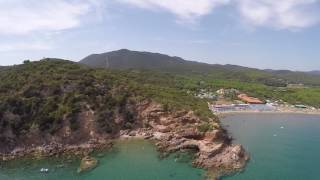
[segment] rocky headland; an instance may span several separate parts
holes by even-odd
[[[111,148],[113,140],[124,138],[141,138],[154,140],[157,147],[164,155],[182,150],[190,149],[197,150],[193,162],[194,166],[206,169],[214,174],[215,177],[225,174],[241,170],[245,167],[249,157],[241,145],[232,144],[231,139],[226,132],[220,126],[217,122],[213,120],[205,123],[210,123],[212,128],[204,132],[200,131],[198,127],[203,123],[192,111],[183,111],[171,112],[165,111],[161,105],[152,101],[144,101],[136,106],[137,117],[138,121],[135,127],[131,129],[120,130],[115,134],[100,134],[91,123],[93,122],[94,112],[92,111],[83,112],[81,117],[82,125],[79,132],[75,134],[70,133],[67,126],[63,128],[58,136],[42,137],[37,137],[31,134],[12,144],[11,149],[2,150],[0,157],[4,161],[22,157],[29,155],[35,158],[53,156],[58,156],[64,154],[68,154],[77,155],[85,158],[93,151],[99,149]],[[120,118],[117,123],[121,123]]]
[[[201,125],[202,121],[191,111],[184,111],[172,113],[164,112],[160,104],[148,102],[140,106],[140,118],[144,127],[133,130],[120,131],[120,138],[142,138],[155,140],[158,150],[165,154],[187,149],[193,149],[197,152],[193,161],[194,166],[206,169],[209,171],[216,177],[226,174],[242,170],[245,167],[246,163],[249,159],[249,157],[242,146],[237,144],[232,144],[231,138],[230,138],[225,130],[221,128],[219,124],[213,121],[211,122],[213,128],[205,132],[201,132],[197,127]]]

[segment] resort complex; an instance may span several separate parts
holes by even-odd
[[[319,110],[313,106],[309,106],[302,104],[290,104],[281,100],[272,100],[266,99],[266,100],[251,96],[239,90],[235,89],[220,89],[214,92],[208,92],[202,89],[200,94],[196,95],[196,97],[208,100],[208,105],[210,110],[214,113],[242,112],[290,112],[307,113],[318,114]]]

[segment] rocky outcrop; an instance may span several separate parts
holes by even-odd
[[[64,121],[62,128],[54,135],[46,133],[42,133],[37,129],[32,130],[24,136],[18,137],[12,137],[10,148],[6,148],[0,147],[0,160],[6,161],[22,157],[27,155],[33,158],[39,158],[46,157],[55,156],[63,154],[68,154],[80,156],[84,156],[90,153],[96,149],[100,149],[110,147],[112,146],[111,137],[109,134],[104,134],[98,133],[95,127],[94,120],[94,112],[91,110],[81,112],[78,119],[81,125],[77,131],[70,132],[70,124]],[[3,147],[9,147],[8,145]]]
[[[94,168],[98,165],[98,160],[92,157],[87,156],[85,157],[81,160],[80,167],[79,167],[77,172],[79,173],[90,170]]]
[[[182,111],[170,112],[164,111],[160,104],[150,101],[145,101],[136,105],[135,110],[137,114],[136,118],[138,122],[131,129],[119,130],[116,135],[104,134],[99,133],[95,128],[93,117],[94,112],[90,110],[83,113],[80,119],[82,125],[76,134],[70,132],[67,125],[62,129],[59,136],[47,138],[43,138],[44,143],[39,145],[42,141],[37,141],[38,145],[30,144],[35,141],[25,141],[8,153],[6,154],[0,154],[0,158],[4,160],[8,160],[23,156],[27,154],[31,154],[37,157],[50,156],[69,153],[81,156],[86,156],[82,161],[79,169],[81,172],[95,166],[97,162],[87,156],[91,152],[95,149],[100,148],[111,147],[111,140],[115,138],[138,138],[153,139],[156,143],[157,148],[164,153],[169,153],[187,149],[193,149],[197,151],[193,163],[195,166],[203,168],[215,173],[216,176],[240,170],[244,167],[248,159],[248,156],[242,146],[231,144],[228,136],[215,120],[211,120],[207,122],[212,128],[205,132],[200,132],[198,127],[203,123],[192,111]],[[30,136],[30,139],[37,138],[34,136]]]
[[[159,104],[150,102],[141,105],[139,108],[140,119],[146,128],[137,129],[126,133],[131,134],[133,131],[137,138],[138,137],[151,138],[157,141],[156,145],[160,151],[168,153],[186,149],[194,149],[197,151],[193,163],[195,166],[203,168],[213,172],[215,177],[228,173],[240,170],[244,168],[249,158],[243,147],[240,145],[230,144],[231,141],[226,133],[215,121],[209,122],[213,124],[213,129],[206,132],[200,132],[197,128],[202,122],[192,111],[186,112],[178,112],[172,113],[164,112]],[[121,137],[126,137],[123,133]]]
[[[104,140],[104,141],[96,139],[91,139],[91,140],[85,143],[71,145],[69,144],[64,144],[53,142],[52,142],[48,144],[44,144],[39,146],[21,147],[17,147],[9,153],[4,154],[0,154],[0,160],[7,161],[23,157],[27,155],[31,157],[36,159],[40,158],[56,156],[64,155],[81,156],[85,156],[89,154],[95,150],[104,149],[112,147],[112,141],[110,140]]]

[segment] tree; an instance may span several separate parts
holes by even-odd
[[[31,62],[30,60],[25,60],[24,59],[23,64],[27,64]]]

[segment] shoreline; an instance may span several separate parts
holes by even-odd
[[[310,115],[320,115],[320,111],[306,112],[307,111],[295,111],[297,110],[289,111],[264,111],[246,110],[242,110],[238,111],[230,111],[218,112],[214,112],[214,114],[220,117],[220,116],[227,115],[245,114],[293,114]]]
[[[52,143],[38,146],[29,148],[27,147],[18,147],[9,153],[0,153],[0,162],[5,162],[24,158],[39,159],[54,157],[68,156],[70,155],[78,157],[84,157],[90,154],[95,151],[112,148],[112,142],[114,141],[108,140],[107,140],[103,142],[97,142],[97,141],[94,143],[90,142],[81,144],[73,145],[64,145],[56,143]]]
[[[196,149],[195,158],[192,164],[195,167],[207,170],[208,174],[214,173],[215,175],[214,179],[223,175],[240,171],[244,168],[249,158],[247,154],[241,145],[231,144],[224,142],[224,134],[219,130],[214,130],[213,132],[203,133],[199,133],[193,130],[183,128],[181,132],[172,132],[168,131],[162,132],[156,129],[150,128],[139,128],[137,129],[120,131],[120,134],[114,138],[105,141],[105,143],[98,143],[94,144],[87,143],[79,145],[67,145],[61,146],[57,144],[41,146],[27,149],[16,149],[12,152],[8,154],[0,154],[0,161],[5,162],[24,158],[39,159],[44,159],[52,157],[59,157],[71,155],[74,155],[79,158],[90,156],[91,152],[112,148],[114,141],[122,141],[138,139],[152,141],[159,153],[163,153],[163,157],[172,153],[187,149]]]
[[[212,172],[217,172],[216,177],[231,173],[240,171],[244,169],[250,156],[240,144],[233,144],[223,128],[219,126],[217,122],[212,119],[205,123],[210,123],[214,128],[204,131],[199,130],[199,126],[204,123],[193,111],[181,111],[173,113],[169,113],[163,110],[160,104],[149,102],[138,107],[139,115],[138,117],[140,124],[133,129],[121,130],[111,137],[101,134],[93,139],[89,140],[83,144],[77,144],[73,146],[70,144],[60,144],[63,142],[48,142],[37,147],[23,146],[25,147],[18,146],[7,154],[0,154],[0,160],[10,160],[22,157],[30,153],[32,157],[39,157],[58,156],[69,152],[72,154],[79,154],[85,157],[105,143],[111,142],[110,147],[115,140],[128,139],[136,138],[141,139],[153,140],[157,150],[165,155],[179,151],[189,149],[193,149],[197,151],[193,162],[193,166]]]

